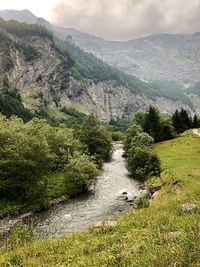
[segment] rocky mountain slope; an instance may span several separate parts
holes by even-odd
[[[163,114],[171,114],[176,108],[180,109],[182,107],[190,109],[189,105],[180,99],[173,100],[158,94],[156,90],[159,88],[146,84],[131,76],[130,77],[112,68],[101,62],[99,65],[93,59],[93,68],[97,74],[100,69],[107,73],[114,74],[114,78],[96,80],[92,77],[84,76],[76,65],[77,63],[66,50],[61,49],[56,45],[51,34],[42,26],[21,24],[16,22],[6,22],[1,19],[0,24],[1,45],[0,48],[0,90],[2,95],[8,91],[16,88],[20,93],[24,105],[33,111],[40,111],[47,107],[56,108],[64,106],[71,106],[75,105],[85,112],[94,112],[101,121],[108,121],[112,118],[131,117],[137,110],[143,110],[150,104],[158,106]],[[73,74],[74,68],[82,75],[80,80]],[[148,95],[151,90],[151,96]]]
[[[92,53],[99,58],[115,67],[145,80],[174,80],[179,82],[179,83],[187,85],[193,82],[200,80],[199,74],[200,70],[200,33],[190,34],[178,34],[174,35],[168,34],[158,34],[139,39],[133,40],[126,42],[111,42],[96,38],[90,38],[87,34],[79,33],[68,28],[65,32],[66,32],[73,37],[75,43],[79,45],[84,50]]]
[[[64,39],[68,38],[85,51],[90,52],[107,63],[119,69],[146,80],[153,79],[160,80],[175,80],[183,84],[189,84],[196,81],[199,81],[200,61],[200,33],[190,34],[157,34],[138,39],[131,40],[126,42],[121,42],[107,41],[101,38],[70,28],[64,28],[53,25],[43,19],[35,17],[29,10],[18,11],[10,10],[0,11],[0,16],[7,20],[12,19],[29,23],[37,23],[42,25],[54,32],[57,37]]]

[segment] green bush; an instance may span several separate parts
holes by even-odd
[[[141,126],[138,125],[134,123],[132,123],[126,131],[125,133],[123,142],[124,146],[125,155],[127,155],[129,149],[130,149],[132,141],[133,138],[140,133],[144,132],[143,131],[141,127]]]
[[[112,140],[115,141],[119,141],[123,140],[123,136],[122,132],[118,131],[117,132],[113,132],[111,133],[112,135]]]
[[[145,194],[140,196],[135,200],[136,208],[139,209],[144,208],[148,208],[149,206],[150,205],[148,196]]]
[[[133,178],[143,182],[149,178],[149,177],[154,176],[159,177],[161,172],[160,163],[160,161],[157,155],[150,148],[146,147],[144,147],[134,146],[130,148],[129,153],[127,159],[127,167],[130,173]]]
[[[82,143],[85,144],[88,150],[90,156],[94,156],[97,164],[100,168],[102,166],[103,162],[109,160],[111,156],[112,150],[112,142],[110,134],[106,129],[104,126],[100,126],[94,115],[95,114],[90,114],[84,119],[83,123],[79,132],[79,138]]]
[[[125,156],[127,160],[127,168],[133,178],[143,182],[151,176],[160,176],[161,169],[160,168],[160,161],[158,157],[152,150],[152,145],[154,141],[154,140],[151,136],[146,133],[143,132],[141,127],[138,125],[134,123],[132,123],[125,133],[124,140],[124,144]]]
[[[34,116],[28,109],[24,107],[20,100],[20,98],[19,94],[14,93],[14,91],[8,91],[4,96],[0,95],[0,112],[8,118],[12,116],[13,115],[15,115],[23,119],[24,122],[26,122],[32,119]]]
[[[84,191],[86,191],[91,185],[95,184],[98,173],[98,171],[94,163],[91,162],[89,157],[86,155],[82,155],[77,153],[75,156],[71,158],[69,162],[65,167],[65,177],[67,187],[70,184],[72,188],[72,192],[77,193]]]

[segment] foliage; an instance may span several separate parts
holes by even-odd
[[[141,127],[140,126],[135,124],[136,123],[132,123],[126,131],[125,133],[123,142],[124,146],[125,155],[129,154],[128,153],[128,150],[131,148],[132,140],[134,137],[143,131]]]
[[[80,136],[78,136],[81,142],[86,145],[87,148],[90,156],[94,156],[97,164],[100,168],[102,166],[103,162],[109,160],[112,152],[111,137],[109,133],[104,126],[100,126],[93,113],[92,113],[85,118],[78,134]]]
[[[38,119],[34,119],[25,125],[20,119],[14,118],[7,120],[2,115],[0,118],[0,167],[0,189],[1,195],[11,195],[25,199],[36,198],[36,195],[38,198],[42,197],[41,191],[44,191],[45,183],[44,176],[49,170],[51,159],[49,148],[44,135],[40,130]]]
[[[145,118],[145,113],[141,112],[138,112],[134,114],[134,120],[133,120],[136,124],[140,125],[144,130]]]
[[[61,112],[62,112],[74,118],[75,122],[76,123],[81,124],[86,116],[85,113],[83,113],[71,107],[63,107],[62,109],[61,107]]]
[[[61,107],[63,108],[54,109],[46,108],[43,110],[39,112],[38,116],[42,118],[45,118],[51,125],[56,127],[65,125],[66,127],[71,128],[78,126],[76,125],[81,125],[86,115],[85,114],[85,113],[79,111],[74,108],[70,107]]]
[[[74,137],[73,131],[65,128],[61,128],[57,130],[53,129],[52,127],[46,126],[50,129],[46,134],[46,139],[50,149],[51,154],[54,156],[52,164],[52,170],[55,171],[60,171],[64,170],[65,165],[68,164],[70,158],[75,156],[76,151],[83,152],[83,145],[76,139]]]
[[[167,118],[161,121],[161,128],[160,133],[161,139],[162,141],[167,140],[173,139],[176,135],[176,132],[174,128],[173,123],[171,119],[172,118]]]
[[[18,45],[20,44],[17,45],[16,43],[15,47],[17,46],[20,50],[21,48],[25,57],[25,60],[29,62],[34,60],[38,59],[40,55],[38,51],[37,52],[36,48],[30,45],[23,45],[25,44],[21,45],[23,44]]]
[[[144,130],[146,132],[154,138],[155,142],[160,141],[161,139],[160,133],[161,125],[161,117],[159,111],[156,107],[150,106],[149,107],[145,115]]]
[[[194,108],[192,103],[190,99],[184,92],[183,86],[181,86],[178,82],[174,81],[158,80],[154,80],[150,82],[150,84],[156,87],[157,85],[158,89],[158,95],[159,93],[161,97],[162,96],[166,98],[171,99],[175,101],[181,101],[186,104],[190,106],[192,109]]]
[[[71,184],[73,189],[71,190],[75,192],[76,192],[78,187],[78,192],[81,192],[87,190],[91,185],[95,184],[98,173],[98,171],[94,163],[90,161],[89,157],[86,155],[82,155],[79,153],[77,153],[74,158],[70,159],[68,164],[65,167],[65,175],[66,183],[67,185]]]
[[[192,126],[193,128],[197,128],[200,127],[200,120],[198,116],[196,115],[198,114],[195,114],[192,121]]]
[[[128,170],[133,178],[143,182],[149,178],[149,177],[154,176],[159,177],[161,172],[160,165],[160,161],[158,157],[149,147],[141,146],[132,146],[129,150],[127,160],[127,166]]]
[[[187,111],[182,108],[181,111],[176,110],[174,114],[172,115],[172,119],[173,125],[177,133],[181,133],[185,131],[186,130],[190,129],[192,126],[192,119],[188,116]]]
[[[14,20],[12,20],[6,21],[1,18],[0,19],[0,27],[1,31],[6,31],[9,33],[14,34],[19,37],[29,36],[36,35],[41,37],[45,37],[51,40],[53,40],[53,36],[46,28],[41,26],[37,24],[31,24],[21,23]]]
[[[142,124],[144,131],[154,138],[155,142],[157,142],[174,138],[176,134],[175,130],[173,126],[172,121],[170,118],[164,118],[160,113],[157,107],[152,106],[150,105],[147,110],[143,115],[139,113],[136,118],[137,121]]]
[[[95,181],[97,174],[96,167],[90,157],[85,153],[89,154],[86,143],[81,143],[74,135],[81,135],[80,129],[74,130],[63,127],[53,127],[45,120],[34,118],[25,124],[21,119],[14,117],[8,119],[4,116],[0,115],[0,207],[1,209],[0,216],[16,214],[21,211],[34,210],[39,210],[48,206],[47,197],[56,197],[63,194],[73,195],[81,192],[86,189],[89,185]],[[91,140],[96,147],[95,146],[94,158],[99,165],[108,157],[107,153],[110,153],[111,145],[111,140],[109,135],[106,131],[103,126],[99,126],[94,117],[95,129],[92,133]],[[101,140],[105,146],[101,145]],[[76,113],[78,117],[80,113]],[[69,110],[73,113],[75,111]]]
[[[13,115],[15,115],[21,118],[26,122],[33,118],[34,115],[27,109],[25,108],[21,102],[20,95],[14,90],[10,91],[6,91],[8,92],[4,95],[0,95],[0,112],[8,118]]]
[[[152,150],[152,145],[154,141],[154,139],[146,133],[142,132],[142,128],[138,125],[134,123],[132,123],[125,133],[124,140],[124,149],[127,162],[127,168],[133,178],[143,182],[149,178],[151,176],[160,176],[161,169],[160,168],[160,161],[158,157]]]
[[[120,131],[113,131],[115,132],[111,132],[111,136],[113,141],[122,141],[123,139],[123,133]]]
[[[146,208],[148,208],[150,204],[148,196],[146,194],[144,194],[140,196],[136,199],[135,203],[137,208],[137,209]]]
[[[25,245],[25,244],[33,242],[33,226],[29,227],[25,226],[21,221],[17,226],[12,229],[9,235],[6,239],[6,247],[8,250],[12,250],[17,247]]]
[[[123,118],[119,119],[119,118],[114,119],[112,118],[109,123],[110,126],[112,126],[112,129],[118,131],[120,130],[121,132],[125,132],[128,128],[131,122],[132,122],[132,118]]]

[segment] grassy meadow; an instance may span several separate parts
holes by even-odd
[[[117,226],[104,226],[71,236],[50,240],[33,241],[22,246],[8,245],[7,250],[2,251],[0,257],[0,266],[143,266],[200,266],[200,216],[199,212],[187,213],[180,211],[179,206],[184,203],[191,203],[196,204],[200,210],[200,137],[195,136],[190,129],[175,139],[156,144],[155,148],[162,162],[162,173],[161,178],[164,183],[164,185],[156,198],[150,204],[148,208],[134,210],[125,216],[119,218]],[[148,184],[154,183],[159,185],[162,181],[158,178],[149,180]]]

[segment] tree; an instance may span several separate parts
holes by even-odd
[[[87,190],[89,186],[95,184],[98,173],[98,171],[94,163],[90,161],[89,157],[86,155],[81,155],[80,153],[76,153],[74,157],[71,157],[68,164],[65,167],[65,176],[66,186],[71,187],[71,190],[72,194],[81,192]]]
[[[24,124],[22,120],[15,117],[7,120],[4,116],[0,116],[0,192],[2,196],[11,196],[17,198],[24,199],[41,198],[43,192],[45,192],[45,175],[50,169],[52,157],[45,137],[38,126],[37,119],[33,119],[30,123]]]
[[[130,173],[133,178],[143,182],[149,178],[149,177],[154,176],[159,177],[161,172],[160,163],[160,161],[157,155],[148,147],[142,146],[144,147],[138,146],[132,146],[129,151],[129,155],[127,159],[127,163],[128,169]]]
[[[125,155],[126,157],[131,146],[133,138],[140,133],[144,132],[143,131],[141,127],[141,126],[138,125],[134,123],[131,123],[131,124],[127,130],[126,131],[124,137],[124,142],[123,140]]]
[[[172,116],[172,122],[176,132],[179,133],[183,132],[182,131],[182,125],[181,118],[180,114],[178,110],[176,110],[174,114]]]
[[[130,173],[133,178],[143,182],[144,181],[149,177],[152,176],[160,176],[161,169],[160,166],[160,161],[156,154],[152,151],[152,145],[154,141],[154,140],[149,134],[142,132],[142,128],[135,124],[133,122],[127,130],[125,134],[124,142],[125,154],[127,161],[127,167]]]
[[[200,126],[200,122],[198,117],[196,113],[193,118],[192,125],[193,128],[198,128]]]
[[[171,118],[166,118],[168,119],[164,119],[161,123],[161,131],[160,135],[163,141],[164,140],[168,140],[172,139],[176,136],[176,132],[173,126],[173,124]]]
[[[145,113],[141,112],[137,112],[136,114],[135,112],[134,121],[135,122],[139,125],[144,129],[145,119]]]
[[[111,137],[109,133],[106,129],[105,127],[99,125],[93,113],[89,115],[84,119],[84,120],[79,133],[79,138],[82,143],[85,144],[88,150],[90,156],[94,156],[99,167],[101,167],[104,161],[106,161],[110,159],[111,154],[112,150]]]
[[[177,133],[181,133],[185,131],[186,130],[190,129],[192,126],[192,119],[188,116],[187,111],[182,108],[180,112],[177,109],[175,112],[172,116],[172,119],[173,125]]]
[[[147,111],[145,115],[144,127],[144,131],[148,133],[148,134],[154,138],[155,142],[160,141],[161,139],[160,133],[161,131],[161,117],[157,108],[150,105],[147,110]]]

